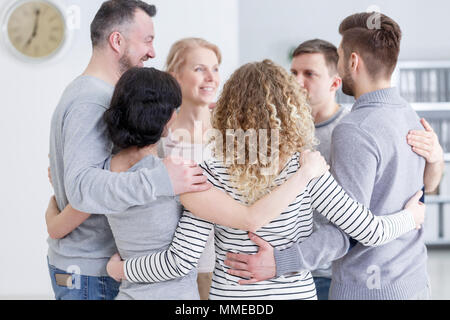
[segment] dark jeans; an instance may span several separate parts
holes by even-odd
[[[328,300],[330,287],[331,283],[331,279],[330,278],[320,277],[313,277],[315,283],[317,294],[318,300]]]
[[[101,276],[103,277],[86,276],[84,275],[72,274],[72,281],[70,286],[58,284],[56,280],[56,275],[63,275],[70,274],[53,266],[48,263],[51,281],[56,300],[113,300],[118,294],[120,283],[109,277]]]

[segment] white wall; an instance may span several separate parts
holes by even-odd
[[[73,41],[68,52],[57,60],[40,65],[33,65],[19,60],[11,55],[1,43],[0,48],[0,90],[1,94],[0,135],[3,139],[0,166],[2,170],[0,181],[0,299],[9,298],[52,298],[52,293],[46,262],[47,243],[44,214],[47,203],[52,191],[47,178],[50,121],[52,113],[65,86],[83,71],[88,62],[91,52],[89,32],[89,24],[103,0],[57,0],[62,6],[77,5],[81,7],[81,29],[74,32]],[[238,64],[238,8],[237,1],[179,0],[159,0],[151,2],[157,5],[158,13],[155,19],[157,59],[147,62],[147,66],[163,68],[165,58],[172,43],[182,37],[191,36],[202,37],[218,45],[224,53],[222,76],[225,80]],[[2,17],[6,7],[11,1],[2,1],[0,3],[0,17]]]
[[[346,16],[358,12],[363,12],[373,5],[378,6],[382,13],[386,14],[398,22],[403,32],[400,60],[450,60],[450,44],[448,32],[448,14],[450,10],[450,2],[446,0],[430,0],[426,1],[418,0],[343,0],[339,1],[323,0],[284,0],[280,1],[268,0],[246,0],[239,1],[240,21],[240,64],[244,63],[269,58],[284,66],[289,66],[288,55],[289,49],[294,48],[303,41],[315,38],[321,38],[329,41],[338,46],[340,41],[338,30],[339,24]]]

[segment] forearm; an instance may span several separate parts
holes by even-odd
[[[152,169],[143,169],[135,172],[115,173],[100,169],[94,168],[87,168],[78,175],[74,177],[67,177],[65,186],[69,203],[78,210],[98,214],[110,214],[123,212],[133,206],[144,205],[156,199],[156,197],[164,195],[168,196],[173,194],[168,174],[162,164],[157,167]]]
[[[366,246],[378,246],[386,243],[410,231],[415,229],[415,222],[411,213],[405,210],[394,214],[380,217],[376,216],[365,206],[350,198],[346,192],[337,184],[332,175],[328,173],[317,181],[313,183],[310,194],[312,201],[312,207],[318,210],[321,214],[351,237]]]
[[[69,205],[65,208],[62,212],[58,213],[59,212],[56,206],[50,205],[47,210],[46,217],[47,230],[49,235],[52,239],[60,239],[64,237],[75,229],[87,219],[88,219],[90,215],[86,213],[78,211],[73,208]]]
[[[201,254],[206,244],[208,237],[213,225],[205,221],[200,220],[185,212],[180,220],[171,245],[168,250],[162,251],[145,256],[125,260],[123,267],[123,271],[128,281],[135,283],[148,283],[165,281],[184,276],[196,267]]]
[[[301,169],[292,176],[292,177],[250,206],[247,206],[234,199],[226,193],[222,187],[218,186],[202,193],[192,193],[181,195],[180,200],[185,207],[196,216],[200,218],[214,223],[233,228],[254,232],[281,214],[302,192],[310,180]]]
[[[444,161],[438,161],[440,162],[432,163],[426,163],[424,174],[424,180],[425,192],[430,193],[430,192],[434,192],[439,185],[444,172],[444,169],[445,165]]]
[[[284,250],[274,250],[274,254],[276,263],[276,273],[277,277],[291,273],[305,271],[312,271],[317,269],[323,265],[340,258],[346,254],[349,248],[349,239],[343,232],[329,223],[323,225],[309,237],[302,242],[295,244],[289,248]]]
[[[93,104],[76,107],[66,116],[63,135],[64,147],[64,186],[69,203],[77,210],[94,214],[105,214],[125,212],[129,207],[146,204],[157,196],[162,195],[173,196],[171,182],[167,171],[162,163],[152,170],[144,169],[136,172],[114,173],[103,169],[107,160],[110,156],[112,147],[106,132],[106,126],[102,119],[105,109]]]

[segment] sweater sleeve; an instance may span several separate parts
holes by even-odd
[[[124,267],[124,273],[128,281],[135,283],[148,283],[165,281],[186,275],[197,266],[199,258],[205,247],[209,234],[213,227],[213,224],[195,217],[189,211],[184,211],[178,225],[172,242],[170,246],[167,250],[158,252],[145,256],[125,260]]]
[[[85,212],[96,214],[107,214],[124,212],[130,207],[145,204],[153,200],[158,196],[173,196],[173,190],[167,170],[162,163],[153,169],[142,169],[136,172],[114,173],[103,169],[105,161],[109,157],[111,152],[110,144],[106,131],[106,125],[103,120],[104,107],[96,104],[83,104],[75,106],[69,111],[64,120],[63,134],[64,162],[64,174],[65,188],[69,202],[75,209]]]
[[[291,273],[314,270],[325,264],[343,257],[348,252],[349,244],[349,240],[345,233],[334,225],[330,223],[326,223],[317,230],[313,232],[310,236],[301,243],[297,243],[286,249],[282,250],[274,249],[274,256],[276,263],[276,275],[277,277]]]
[[[415,223],[412,215],[409,211],[405,210],[389,215],[379,217],[374,215],[367,207],[350,198],[329,172],[319,178],[313,181],[310,186],[311,204],[317,211],[351,237],[366,246],[378,246],[387,243],[408,232],[415,229]]]

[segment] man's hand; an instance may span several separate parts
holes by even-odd
[[[120,283],[122,279],[126,279],[123,269],[124,263],[118,253],[115,253],[110,259],[107,264],[107,271],[108,275],[116,281]]]
[[[246,284],[250,284],[269,279],[274,278],[276,274],[276,267],[273,248],[270,244],[254,234],[249,232],[249,238],[260,247],[258,253],[253,255],[231,253],[227,253],[227,259],[223,262],[231,268],[227,273],[237,276],[250,279],[248,280],[240,280],[239,284],[243,285]]]
[[[178,195],[185,193],[194,192],[199,192],[208,190],[211,186],[211,184],[207,182],[207,177],[203,175],[203,170],[193,161],[188,161],[180,158],[168,157],[163,160],[169,175],[175,194]]]
[[[410,131],[407,137],[407,143],[411,146],[413,151],[426,159],[427,163],[433,164],[443,162],[443,150],[439,142],[439,140],[436,134],[430,125],[423,117],[420,121],[425,129],[420,131],[414,130]]]

